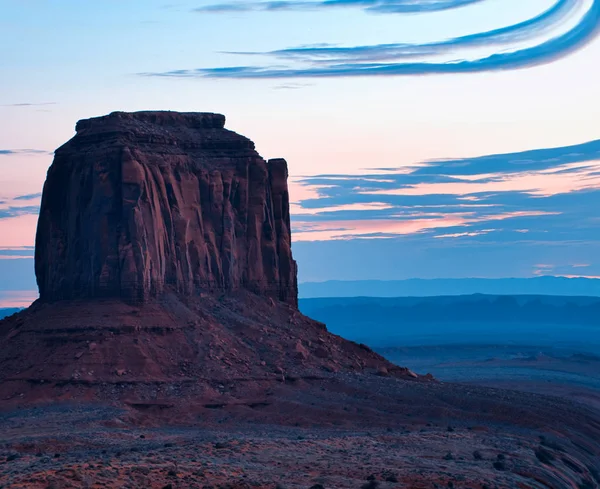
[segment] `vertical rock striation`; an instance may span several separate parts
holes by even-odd
[[[44,188],[36,239],[35,266],[41,301],[106,297],[121,298],[142,302],[168,291],[191,297],[204,293],[225,293],[243,289],[297,306],[296,264],[292,257],[291,247],[287,163],[282,159],[264,161],[256,151],[252,141],[224,128],[225,116],[207,113],[147,112],[128,113],[117,112],[106,116],[80,121],[76,127],[76,135],[56,151]]]

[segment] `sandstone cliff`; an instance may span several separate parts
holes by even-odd
[[[133,301],[145,301],[171,290],[182,296],[197,296],[203,293],[220,293],[244,289],[297,306],[296,266],[291,253],[289,204],[286,161],[281,159],[265,162],[255,150],[252,141],[224,128],[225,116],[207,113],[145,112],[131,113],[115,112],[107,116],[80,121],[76,127],[76,135],[57,151],[45,183],[36,240],[36,274],[42,301],[104,297],[124,298]]]

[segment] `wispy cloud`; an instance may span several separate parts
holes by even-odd
[[[39,206],[30,206],[14,207],[10,206],[12,207],[0,208],[0,219],[4,219],[16,217],[26,215],[37,215],[39,212]]]
[[[37,290],[0,290],[0,308],[22,308],[27,307],[39,297]]]
[[[434,236],[435,239],[451,238],[470,237],[477,236],[489,233],[497,230],[493,229],[483,229],[485,230],[467,232],[438,235]]]
[[[362,175],[319,175],[296,180],[291,187],[294,240],[303,241],[391,238],[412,235],[427,239],[508,243],[575,242],[600,243],[600,228],[595,205],[600,197],[600,140],[579,145],[473,158],[430,161],[409,167],[368,172]],[[567,274],[579,265],[570,265]]]
[[[56,102],[44,102],[42,103],[20,103],[4,104],[0,104],[0,107],[36,107],[41,106],[56,105]]]
[[[305,88],[311,86],[312,86],[312,84],[300,83],[286,83],[288,84],[283,84],[274,86],[273,89],[276,90],[295,90]]]
[[[39,199],[43,196],[42,195],[41,193],[34,193],[36,194],[31,194],[19,196],[16,197],[12,200],[19,201],[32,200]]]
[[[13,218],[28,215],[38,215],[40,207],[41,194],[30,194],[9,198],[3,198],[0,201],[0,220]],[[6,248],[1,247],[6,244],[0,240],[0,252]]]
[[[53,153],[45,150],[31,149],[0,149],[0,156],[10,156],[27,154],[31,155],[36,154],[40,154],[49,155]]]
[[[482,72],[523,68],[549,63],[564,57],[581,48],[597,36],[600,31],[600,0],[592,0],[586,11],[588,0],[557,0],[550,8],[528,20],[501,28],[446,40],[421,44],[397,43],[372,45],[340,46],[320,45],[295,47],[264,52],[232,53],[270,57],[278,64],[250,65],[175,70],[163,72],[142,73],[143,76],[255,79],[319,78],[369,76],[393,76]],[[477,3],[481,0],[326,0],[313,2],[307,1],[252,2],[218,4],[200,8],[195,11],[216,13],[231,12],[302,10],[308,9],[360,8],[369,12],[390,13],[406,13],[453,9]],[[473,48],[495,48],[492,54],[473,58]],[[577,21],[574,26],[567,23],[575,16]],[[463,51],[463,57],[457,60],[457,52]],[[438,61],[440,56],[446,56],[446,60]],[[282,59],[287,65],[280,67]],[[563,32],[565,26],[570,28]]]
[[[313,1],[283,0],[282,1],[238,2],[221,3],[200,7],[193,10],[197,12],[212,13],[247,12],[257,11],[262,12],[272,12],[342,8],[360,8],[367,12],[380,13],[415,13],[439,11],[453,9],[482,2],[484,0],[335,0]]]

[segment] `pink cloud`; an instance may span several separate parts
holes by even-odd
[[[385,210],[393,208],[393,206],[385,203],[371,202],[373,203],[356,203],[318,208],[303,208],[300,204],[292,203],[290,204],[292,215],[316,215],[328,212],[351,211]]]
[[[24,291],[0,291],[0,308],[10,308],[27,307],[39,297],[38,291],[34,290],[28,290]]]
[[[462,181],[455,182],[431,183],[420,183],[402,188],[394,189],[385,189],[372,191],[364,190],[360,194],[369,195],[463,195],[488,192],[523,192],[535,196],[543,197],[573,192],[587,189],[600,188],[600,162],[587,162],[562,165],[551,169],[536,171],[524,172],[470,175],[452,175]]]
[[[382,234],[381,238],[421,233],[421,232],[433,229],[463,226],[481,222],[498,221],[519,217],[531,217],[557,214],[548,212],[534,211],[518,211],[493,215],[474,217],[472,213],[458,214],[437,214],[433,217],[428,219],[385,219],[363,220],[334,220],[314,222],[298,221],[294,222],[293,241],[313,241],[336,240],[363,238],[379,238],[375,234]]]

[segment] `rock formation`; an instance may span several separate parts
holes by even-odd
[[[143,399],[172,396],[172,386],[185,384],[190,398],[222,397],[220,393],[200,386],[217,382],[270,382],[342,371],[367,372],[415,378],[414,373],[393,365],[364,346],[355,344],[328,333],[324,325],[303,316],[297,309],[296,263],[292,259],[286,161],[279,159],[267,162],[260,157],[250,140],[224,128],[224,115],[200,113],[147,112],[117,113],[78,122],[76,136],[57,150],[44,187],[36,241],[35,265],[41,298],[26,311],[0,322],[0,398],[12,398],[22,392],[24,385],[37,387],[30,392],[33,400],[48,388],[55,396],[86,396],[86,388],[99,399],[128,396]]]
[[[132,113],[115,112],[107,116],[80,121],[76,127],[76,135],[58,150],[45,182],[36,242],[36,273],[41,299],[47,301],[82,298],[119,297],[141,302],[159,296],[169,289],[180,295],[197,296],[205,292],[224,292],[246,289],[293,305],[297,304],[296,266],[291,253],[289,202],[287,183],[287,163],[282,159],[265,162],[255,150],[252,141],[224,128],[225,116],[207,113],[145,112]]]

